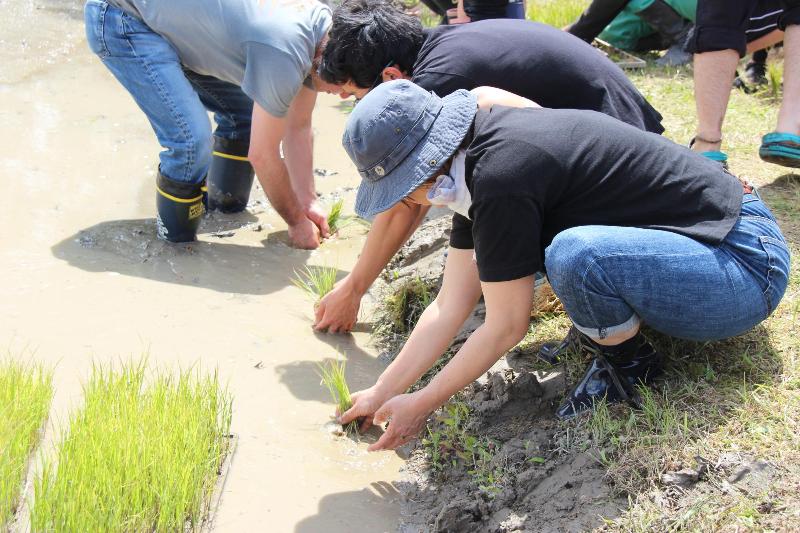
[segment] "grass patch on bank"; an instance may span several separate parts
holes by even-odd
[[[631,505],[619,518],[607,522],[604,531],[752,530],[800,530],[800,425],[800,321],[800,273],[794,260],[788,289],[781,305],[765,322],[743,335],[719,342],[695,343],[646,332],[666,360],[665,376],[645,397],[645,409],[636,412],[623,406],[601,407],[597,412],[576,422],[577,429],[588,432],[590,445],[608,470],[608,478],[620,492],[629,495]],[[733,89],[723,129],[723,150],[729,155],[730,170],[756,184],[762,197],[777,217],[796,259],[800,239],[800,176],[791,169],[762,162],[757,155],[762,136],[774,129],[779,104],[771,86],[751,94]],[[665,136],[685,145],[694,133],[696,121],[691,68],[650,68],[627,74],[664,118]],[[746,474],[743,481],[734,481],[737,472],[749,471],[756,462],[764,462],[769,475]],[[673,484],[676,471],[698,478],[682,488]],[[584,362],[575,357],[566,364],[573,372]],[[780,71],[781,59],[770,56],[774,70]],[[557,321],[560,332],[566,326]]]
[[[580,15],[590,4],[590,0],[528,0],[526,15],[527,19],[550,25],[560,29],[576,21]]]
[[[216,374],[203,375],[198,371],[184,371],[177,375],[149,372],[144,362],[124,364],[118,371],[111,367],[95,366],[88,384],[84,388],[84,406],[71,416],[68,429],[63,430],[54,455],[45,457],[35,483],[31,522],[33,531],[85,532],[90,531],[140,531],[163,532],[199,530],[205,518],[221,465],[228,451],[232,401],[230,394],[220,385]]]
[[[28,460],[39,439],[42,426],[47,418],[53,393],[51,372],[38,365],[20,363],[9,359],[0,360],[0,531],[12,520],[18,506],[27,470]]]

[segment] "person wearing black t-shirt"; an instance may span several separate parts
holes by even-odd
[[[342,143],[362,177],[354,209],[361,216],[372,216],[411,196],[421,202],[440,197],[440,187],[463,189],[450,204],[455,213],[441,291],[422,315],[400,353],[371,388],[353,394],[354,407],[339,416],[342,424],[364,416],[367,425],[391,420],[386,432],[370,450],[392,449],[412,439],[435,409],[483,374],[527,333],[533,296],[533,274],[543,268],[593,361],[555,414],[566,419],[592,408],[596,400],[638,402],[635,385],[649,383],[661,371],[661,358],[639,331],[642,323],[666,335],[703,342],[741,334],[765,319],[778,305],[788,284],[789,254],[787,244],[772,214],[752,188],[713,162],[658,135],[644,132],[594,111],[496,107],[477,110],[475,95],[461,89],[443,99],[403,79],[381,85],[361,101],[349,118]],[[405,391],[439,359],[482,295],[486,306],[485,321],[426,387],[410,394]]]
[[[642,96],[618,67],[592,47],[574,36],[542,24],[519,20],[490,20],[455,26],[446,26],[424,31],[416,18],[403,13],[392,4],[380,1],[349,0],[336,9],[320,68],[320,76],[328,82],[342,85],[342,96],[362,97],[378,83],[397,78],[409,78],[426,89],[443,96],[457,90],[488,86],[514,93],[546,107],[590,109],[604,113],[646,131],[662,133],[661,116]],[[414,231],[427,211],[427,207],[401,202],[392,209],[377,216],[372,225],[363,252],[353,270],[316,307],[316,329],[333,331],[349,331],[355,323],[361,298],[395,253]]]

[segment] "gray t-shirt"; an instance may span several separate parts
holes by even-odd
[[[183,65],[197,73],[215,77],[241,86],[243,91],[270,114],[282,118],[310,70],[316,47],[327,31],[331,21],[331,9],[315,0],[107,0],[112,4],[137,17],[174,46]]]

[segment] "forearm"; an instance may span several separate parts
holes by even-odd
[[[427,209],[419,205],[400,202],[389,210],[378,215],[371,226],[363,249],[353,269],[348,278],[352,290],[361,295],[366,292],[394,255],[414,232]]]
[[[503,327],[493,327],[488,324],[484,324],[473,333],[455,356],[419,394],[420,399],[424,402],[426,408],[430,413],[445,403],[448,399],[488,371],[500,357],[521,340],[521,336]]]
[[[309,125],[294,129],[288,129],[282,143],[285,165],[288,171],[292,188],[300,204],[306,208],[317,199],[313,173],[313,134],[312,129]]]
[[[454,305],[441,305],[438,298],[424,311],[413,331],[400,353],[378,379],[376,386],[386,391],[388,397],[403,393],[421,377],[429,369],[444,352],[465,321],[478,299],[477,295],[470,305],[466,300]]]
[[[289,225],[297,224],[305,218],[304,210],[292,188],[287,169],[276,150],[274,154],[261,153],[255,156],[251,147],[250,161],[253,166],[259,181],[271,205]]]

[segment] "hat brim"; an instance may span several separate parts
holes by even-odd
[[[389,209],[411,193],[436,173],[457,150],[470,128],[477,110],[477,99],[471,92],[460,89],[442,99],[442,108],[428,132],[406,158],[381,180],[373,181],[363,179],[358,189],[355,205],[355,211],[361,218],[368,218]]]

